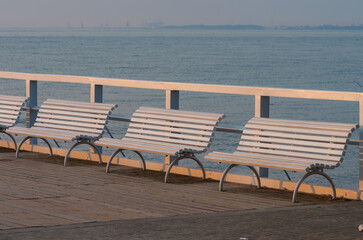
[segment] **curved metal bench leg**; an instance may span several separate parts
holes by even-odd
[[[142,165],[142,170],[145,171],[146,171],[146,164],[144,158],[141,153],[137,151],[132,151],[134,152],[138,155],[141,161]]]
[[[10,133],[2,132],[5,134],[9,136],[12,140],[14,144],[15,152],[17,149],[17,143],[13,135],[9,134]]]
[[[233,167],[238,166],[238,164],[232,164],[228,166],[223,173],[220,181],[219,187],[219,191],[223,191],[223,183],[228,173]],[[246,166],[251,169],[256,177],[257,181],[256,187],[259,188],[261,188],[261,185],[260,178],[257,171],[254,167],[250,166]]]
[[[16,151],[16,158],[19,158],[19,154],[21,146],[22,146],[25,141],[31,138],[31,137],[28,136],[24,138],[19,144]]]
[[[124,149],[117,149],[110,157],[107,164],[106,169],[106,173],[110,173],[110,166],[113,159],[117,154],[121,152],[122,153]],[[138,155],[141,161],[142,166],[142,170],[145,171],[146,171],[146,164],[144,158],[140,152],[132,150],[134,152]]]
[[[223,183],[225,179],[225,178],[230,170],[234,167],[238,165],[236,164],[230,164],[224,171],[220,180],[219,187],[219,191],[223,191]]]
[[[292,201],[293,203],[297,202],[296,199],[297,193],[300,186],[304,180],[308,177],[312,175],[320,175],[326,178],[329,182],[332,188],[333,192],[333,200],[336,199],[336,189],[334,184],[332,180],[328,175],[323,172],[313,171],[315,172],[309,172],[304,175],[297,183],[297,184],[293,193]]]
[[[205,171],[203,166],[201,162],[196,157],[191,155],[192,156],[187,155],[185,156],[180,156],[175,159],[169,166],[166,172],[165,177],[165,183],[168,183],[168,180],[169,174],[173,166],[178,162],[183,159],[188,158],[189,158],[197,162],[197,163],[201,169],[203,174],[203,180],[205,180]]]
[[[261,183],[259,175],[257,171],[254,167],[250,166],[246,166],[249,167],[251,169],[256,177],[257,181],[257,185],[256,183],[258,189],[261,188]]]
[[[49,148],[50,152],[50,157],[54,156],[53,155],[52,147],[51,146],[49,142],[44,138],[39,138],[41,139],[46,143]]]
[[[106,169],[106,173],[110,173],[110,166],[113,159],[118,153],[124,151],[121,149],[117,149],[110,157],[107,164]]]
[[[65,157],[64,160],[64,166],[68,166],[68,159],[70,154],[73,149],[79,145],[86,144],[92,147],[97,153],[99,157],[99,164],[102,164],[102,159],[101,154],[97,147],[93,143],[89,142],[78,142],[71,146],[71,147],[67,152]]]
[[[34,137],[28,136],[24,138],[19,144],[19,145],[16,150],[16,158],[19,158],[19,154],[21,146],[26,142],[24,141],[26,141],[31,138],[36,138]],[[44,138],[39,138],[42,140],[46,143],[49,148],[50,152],[50,157],[54,155],[53,154],[52,148],[49,142]]]

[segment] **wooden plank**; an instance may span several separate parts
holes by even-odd
[[[201,125],[211,125],[213,126],[217,124],[215,123],[217,122],[213,121],[204,120],[187,118],[177,117],[167,116],[163,116],[151,114],[136,113],[136,111],[133,115],[133,117],[136,117],[148,119],[154,119],[167,120],[180,122],[189,123],[193,123]]]
[[[19,115],[19,111],[9,110],[5,110],[0,108],[0,113],[3,114],[15,115],[18,116]]]
[[[16,101],[25,102],[27,99],[27,97],[23,96],[25,97],[21,96],[16,96],[4,95],[0,95],[0,99],[3,100],[9,100]]]
[[[180,113],[195,114],[203,116],[208,116],[217,118],[221,118],[224,117],[224,114],[212,113],[202,112],[190,111],[186,111],[173,109],[157,108],[141,106],[139,109],[142,110],[154,110],[167,112],[172,111],[176,111]]]
[[[44,101],[42,105],[56,106],[69,107],[74,107],[82,109],[94,109],[106,111],[109,111],[114,109],[114,105],[108,106],[103,106],[103,104],[99,105],[98,103],[89,103],[71,102],[65,102],[59,101],[61,102],[51,101]]]
[[[97,106],[102,106],[108,108],[113,108],[117,107],[117,104],[103,103],[84,102],[80,101],[70,101],[64,100],[52,99],[48,99],[45,101],[52,103],[56,103],[56,104],[60,103],[64,103],[67,104],[67,103],[71,104],[75,104],[92,106],[96,105]]]
[[[141,139],[151,140],[156,141],[167,142],[178,143],[186,145],[201,147],[208,147],[209,145],[209,143],[201,142],[189,141],[185,140],[165,138],[159,137],[154,137],[150,136],[127,133],[126,132],[126,137]]]
[[[205,125],[193,124],[174,122],[163,120],[159,120],[143,118],[132,117],[130,121],[133,122],[149,124],[161,125],[165,126],[178,127],[194,129],[210,131],[213,131],[215,127],[216,126]]]
[[[301,133],[305,134],[318,135],[331,136],[340,137],[344,137],[346,138],[350,136],[350,134],[344,132],[330,131],[324,131],[308,129],[302,129],[283,127],[279,127],[269,126],[254,124],[246,124],[245,127],[246,129],[265,130],[283,132]]]
[[[0,122],[3,123],[14,124],[16,122],[15,119],[8,119],[0,118]]]
[[[272,122],[278,122],[282,121],[288,123],[303,123],[316,125],[331,126],[336,126],[350,128],[354,128],[358,127],[358,124],[350,123],[344,123],[328,122],[314,121],[296,120],[285,119],[271,118],[260,118],[254,117],[250,120],[260,120]]]
[[[162,131],[157,131],[138,129],[132,128],[128,128],[127,132],[134,133],[142,134],[143,135],[147,135],[160,136],[168,138],[179,139],[185,139],[198,141],[205,142],[209,142],[211,138],[207,137],[201,137],[193,135],[181,134],[170,133]]]
[[[4,100],[0,99],[0,105],[7,105],[21,107],[24,103],[24,101],[18,101],[8,100]]]
[[[103,129],[105,125],[103,124],[92,124],[79,122],[71,121],[67,121],[57,120],[42,118],[38,117],[37,119],[37,123],[51,123],[59,125],[71,126],[75,126],[87,128],[96,129]]]
[[[40,123],[36,122],[33,126],[46,128],[53,129],[57,129],[72,130],[74,131],[88,133],[101,134],[103,133],[103,129],[98,130],[98,129],[83,128],[79,127],[72,127],[67,125],[63,125],[47,124]]]
[[[66,111],[60,111],[52,109],[42,109],[42,107],[39,111],[39,113],[57,114],[62,115],[69,116],[73,116],[89,118],[96,119],[107,119],[108,117],[108,115],[101,114],[90,114],[78,112]]]
[[[140,109],[140,108],[135,111],[135,112],[139,113],[148,114],[153,114],[163,116],[172,116],[176,117],[189,118],[205,120],[214,121],[218,121],[222,118],[221,117],[220,115],[216,116],[204,115],[202,113],[196,112],[189,112],[177,110],[167,109],[155,109],[157,108],[147,109],[144,108]]]
[[[297,128],[302,128],[318,130],[339,131],[347,132],[351,132],[354,130],[355,126],[354,125],[348,126],[350,127],[344,126],[336,126],[326,125],[316,124],[301,122],[295,122],[275,121],[270,121],[263,119],[265,118],[261,118],[259,119],[253,120],[249,120],[248,123],[251,124],[258,124],[270,126],[288,127]]]
[[[342,156],[342,155],[344,151],[338,150],[331,150],[323,148],[315,148],[301,147],[288,145],[278,144],[260,143],[254,142],[240,141],[239,146],[247,146],[255,148],[255,147],[259,148],[268,149],[272,149],[287,150],[293,152],[298,152],[315,153],[322,154],[335,155]]]
[[[269,137],[265,137],[251,136],[243,134],[241,138],[241,139],[246,140],[263,142],[280,143],[292,145],[311,146],[323,148],[334,149],[340,149],[344,150],[345,148],[345,144],[339,144],[325,143],[313,141],[302,141],[290,139],[277,138]]]
[[[11,105],[0,105],[0,109],[9,110],[20,111],[20,107]]]
[[[90,109],[86,109],[74,107],[69,107],[59,106],[43,104],[42,103],[41,108],[48,109],[61,110],[65,111],[69,111],[85,113],[90,113],[103,115],[107,115],[109,114],[111,110],[104,110]]]
[[[313,141],[318,142],[339,143],[347,143],[347,138],[335,137],[329,137],[313,135],[309,135],[290,133],[282,133],[278,132],[268,131],[253,130],[245,129],[242,136],[247,134],[252,135],[261,136],[274,137],[292,139],[296,139]]]
[[[170,132],[175,132],[192,134],[196,135],[207,136],[211,137],[213,134],[213,132],[207,131],[193,130],[184,128],[172,127],[165,127],[156,125],[146,124],[130,123],[129,126],[130,127],[145,129],[150,129],[163,131]]]
[[[171,150],[174,152],[178,152],[185,149],[194,150],[200,152],[204,151],[206,149],[204,148],[187,145],[179,144],[164,142],[157,142],[148,140],[136,139],[126,137],[122,139],[121,140],[108,138],[101,138],[98,142],[97,140],[96,144],[105,144],[101,146],[106,146],[107,148],[107,144],[118,144],[123,145],[123,144],[127,145],[131,145],[151,147],[167,149]]]
[[[212,156],[206,155],[205,160],[211,161],[224,162],[242,165],[253,166],[268,168],[271,168],[284,170],[295,171],[306,172],[309,168],[311,166],[304,165],[306,166],[297,165],[289,163],[280,163],[273,161],[265,161],[257,159],[245,158],[225,158],[224,156],[216,155],[210,155]]]
[[[283,151],[267,149],[253,148],[249,147],[245,147],[239,146],[237,149],[237,151],[246,152],[251,152],[268,154],[285,156],[298,157],[300,157],[310,159],[316,159],[321,160],[319,159],[334,161],[342,161],[342,157],[331,156],[319,154],[314,154],[295,152]]]
[[[4,114],[0,114],[0,118],[1,118],[5,119],[3,118],[8,119],[16,119],[14,120],[18,119],[18,115],[12,115],[6,114],[8,115]]]
[[[62,115],[52,114],[39,113],[37,116],[38,118],[55,119],[65,120],[81,122],[90,123],[106,124],[107,122],[107,120],[105,119],[98,119],[90,118],[74,117]]]

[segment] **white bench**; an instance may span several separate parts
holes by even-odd
[[[339,166],[343,160],[348,141],[351,134],[359,125],[353,124],[349,124],[325,122],[299,121],[279,119],[261,118],[252,118],[245,126],[239,145],[236,151],[232,153],[216,152],[212,152],[205,157],[205,160],[228,163],[230,164],[225,170],[221,178],[219,189],[223,191],[223,182],[229,170],[238,165],[244,165],[250,168],[254,173],[257,179],[257,187],[261,187],[260,178],[254,167],[272,168],[276,169],[305,172],[307,173],[298,181],[293,194],[292,202],[296,202],[296,195],[301,184],[307,177],[317,174],[326,178],[331,184],[333,191],[333,199],[337,198],[334,184],[330,177],[322,171],[325,169],[333,169]]]
[[[214,135],[215,127],[224,116],[223,114],[206,113],[144,107],[140,107],[133,115],[126,134],[124,138],[120,139],[102,138],[95,142],[96,145],[115,148],[117,149],[110,157],[105,172],[109,172],[111,162],[116,155],[124,150],[131,150],[138,154],[141,160],[143,169],[146,170],[145,161],[140,152],[145,152],[177,157],[171,163],[166,171],[165,182],[168,182],[169,173],[172,167],[179,161],[186,158],[192,159],[198,163],[203,173],[203,179],[205,179],[205,172],[202,164],[194,154],[205,152],[209,146]]]
[[[41,106],[33,127],[29,128],[17,127],[12,127],[7,130],[9,133],[26,136],[20,143],[16,152],[16,156],[18,159],[20,149],[23,143],[30,138],[40,138],[47,144],[50,150],[50,155],[53,156],[52,148],[47,139],[60,140],[66,142],[71,142],[76,141],[68,150],[64,159],[64,165],[67,166],[67,161],[70,153],[77,145],[86,144],[91,146],[99,156],[99,162],[102,163],[101,153],[93,142],[103,135],[105,126],[111,112],[117,105],[112,104],[94,103],[48,99]]]
[[[17,149],[17,144],[15,139],[8,131],[7,133],[7,129],[15,125],[19,119],[20,115],[21,109],[25,106],[28,99],[27,97],[15,96],[0,95],[0,133],[3,133],[9,136],[12,140],[14,144],[15,150]]]

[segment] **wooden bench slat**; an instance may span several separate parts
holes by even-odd
[[[9,99],[20,100],[24,101],[28,98],[24,96],[8,95],[0,95],[0,98],[3,99]]]
[[[301,167],[306,168],[322,166],[320,167],[334,167],[340,164],[339,162],[334,163],[330,162],[320,162],[320,164],[317,164],[317,162],[296,161],[292,161],[289,159],[276,159],[266,158],[263,156],[258,157],[258,156],[241,155],[220,153],[216,152],[213,152],[213,154],[210,154],[209,158],[213,158],[214,157],[218,158],[223,159],[227,162],[229,158],[230,159],[242,161],[254,162],[254,164],[260,164],[261,162],[267,164],[273,164],[275,163],[281,165],[283,165],[296,166],[298,170]]]
[[[172,127],[165,127],[157,125],[145,124],[131,123],[130,122],[129,127],[146,129],[161,130],[161,131],[172,132],[186,133],[203,136],[212,136],[213,132],[208,131],[204,131],[194,130],[184,128]]]
[[[225,116],[224,114],[210,113],[205,112],[189,111],[178,110],[170,109],[155,108],[149,107],[141,107],[137,110],[153,110],[167,112],[177,112],[181,114],[185,113],[190,114],[192,114],[202,116],[207,116],[212,117],[218,119],[224,118]]]
[[[174,152],[167,148],[159,148],[152,146],[137,145],[137,144],[121,142],[122,143],[114,142],[109,142],[97,141],[97,145],[108,147],[123,149],[128,150],[141,151],[150,153],[167,155],[174,156],[176,155],[178,151]]]
[[[92,124],[79,122],[71,121],[66,121],[50,119],[42,118],[38,118],[37,121],[39,123],[50,123],[59,125],[74,126],[89,128],[94,129],[102,129],[104,128],[104,124]]]
[[[9,115],[3,114],[0,113],[0,118],[5,119],[10,119],[17,120],[19,116],[17,115],[11,115],[7,114]]]
[[[351,128],[357,128],[358,126],[358,124],[349,123],[345,123],[327,122],[314,121],[296,120],[285,119],[269,118],[264,118],[254,117],[250,120],[262,120],[272,122],[278,122],[297,123],[303,123],[316,125],[329,126],[337,126]]]
[[[128,128],[127,132],[134,133],[142,134],[160,136],[165,137],[169,137],[175,139],[185,139],[198,141],[205,142],[209,142],[210,138],[206,137],[201,137],[193,135],[180,134],[176,133],[170,133],[162,131],[157,131],[138,129],[132,128]]]
[[[37,127],[50,128],[58,129],[71,130],[87,133],[92,133],[101,134],[103,133],[103,129],[99,130],[95,129],[84,128],[78,127],[73,127],[65,125],[46,124],[45,124],[36,122],[36,123],[33,125]]]
[[[263,120],[265,119],[259,119],[255,120],[251,120],[247,123],[252,124],[259,124],[271,126],[286,127],[297,128],[308,129],[321,130],[326,131],[324,130],[331,131],[335,131],[350,132],[355,128],[352,126],[348,127],[344,126],[328,126],[316,124],[306,123],[298,123],[286,122],[280,121],[282,122]]]
[[[281,160],[295,162],[306,162],[310,164],[318,163],[321,164],[331,164],[335,165],[340,163],[342,161],[333,161],[317,159],[309,159],[301,157],[300,158],[296,156],[290,156],[272,155],[264,153],[260,153],[244,152],[236,151],[232,154],[238,156],[244,156],[254,158],[264,158],[274,160]]]
[[[176,121],[186,123],[193,123],[201,125],[210,125],[214,126],[216,122],[214,121],[204,120],[187,118],[185,117],[181,117],[163,116],[161,117],[160,115],[152,114],[134,113],[133,116],[134,117],[154,119],[168,120],[172,121]]]
[[[59,140],[64,141],[72,141],[72,139],[76,136],[73,136],[62,134],[52,132],[48,131],[47,132],[39,131],[35,131],[34,129],[30,128],[26,128],[16,127],[18,128],[13,127],[15,128],[10,128],[8,132],[12,134],[19,135],[24,135],[41,138],[47,138],[51,137],[51,139]]]
[[[117,104],[103,103],[92,103],[90,102],[74,101],[61,100],[55,99],[47,99],[46,102],[52,103],[56,103],[56,104],[60,103],[65,104],[75,104],[89,106],[100,106],[105,107],[111,110],[119,106]]]
[[[89,118],[94,119],[107,119],[108,117],[108,115],[104,114],[95,114],[78,112],[68,111],[62,111],[58,110],[46,109],[41,108],[39,111],[39,113],[45,113],[61,115],[69,116],[73,116]]]
[[[10,119],[0,118],[0,122],[2,123],[6,123],[13,124],[16,122],[14,119]]]
[[[60,106],[50,105],[46,105],[42,104],[41,108],[47,109],[69,111],[85,113],[90,113],[104,115],[108,115],[110,111],[106,110],[89,109],[89,108],[86,109],[74,107],[68,107]]]
[[[151,140],[165,142],[169,142],[178,143],[186,145],[202,147],[208,147],[209,145],[209,143],[202,142],[190,141],[177,139],[158,137],[149,136],[145,135],[141,135],[128,133],[125,136],[127,137],[141,139]]]
[[[308,129],[301,129],[285,127],[280,127],[261,125],[255,124],[251,124],[247,123],[245,126],[246,129],[265,130],[273,131],[290,132],[307,134],[316,135],[334,136],[339,137],[346,137],[350,136],[350,133],[341,132],[333,131],[324,131]]]
[[[278,144],[263,143],[253,142],[241,141],[238,146],[246,146],[262,148],[276,149],[283,150],[287,150],[293,152],[304,152],[315,153],[333,155],[342,155],[344,151],[340,150],[331,150],[323,148],[315,148],[301,147],[288,145]]]
[[[6,105],[0,105],[0,109],[9,110],[20,111],[20,107],[19,106],[11,105],[12,106]]]
[[[72,107],[74,107],[82,109],[93,109],[106,111],[110,111],[110,108],[114,107],[112,106],[114,105],[107,105],[96,103],[75,102],[61,101],[48,101],[48,100],[43,103],[43,104],[55,106]]]
[[[107,120],[105,119],[99,119],[87,118],[77,117],[63,116],[65,115],[52,114],[38,113],[38,115],[37,116],[42,118],[49,119],[55,119],[64,120],[81,122],[86,123],[94,123],[103,124],[107,123]]]
[[[205,125],[201,125],[197,124],[173,122],[160,120],[151,119],[131,117],[131,122],[143,123],[148,124],[160,125],[174,127],[179,127],[193,129],[197,129],[209,131],[213,131],[215,127],[216,126]]]
[[[269,137],[264,137],[245,135],[243,134],[241,138],[242,140],[246,140],[262,142],[278,143],[285,144],[293,145],[306,146],[311,146],[324,148],[339,149],[345,149],[345,145],[343,144],[339,144],[325,143],[313,141],[305,141],[288,139]]]
[[[335,137],[330,137],[313,135],[309,135],[290,133],[283,133],[270,131],[266,131],[254,130],[246,129],[242,131],[244,135],[246,134],[260,136],[267,136],[283,138],[292,139],[308,140],[320,142],[337,143],[344,143],[344,145],[347,141],[347,138]]]
[[[169,116],[185,118],[190,118],[204,120],[213,121],[217,121],[221,119],[221,116],[209,116],[199,114],[196,112],[188,112],[184,111],[182,112],[178,110],[174,110],[154,109],[140,109],[136,110],[137,113],[150,114],[155,114],[163,116]]]
[[[126,137],[122,139],[123,141],[132,142],[140,144],[149,145],[154,145],[168,148],[177,149],[193,149],[197,151],[205,151],[205,147],[201,147],[186,145],[178,143],[162,142],[157,142],[148,140],[138,139],[134,139]]]
[[[0,112],[1,114],[12,115],[18,116],[20,114],[19,111],[9,110],[4,110],[0,108]]]
[[[0,105],[7,105],[21,107],[24,103],[24,101],[18,101],[2,100],[0,98]]]
[[[212,157],[209,155],[205,157],[205,160],[214,161],[219,161],[226,162],[232,164],[239,164],[251,166],[255,166],[267,168],[281,169],[285,170],[294,171],[306,172],[308,168],[306,165],[306,167],[293,165],[285,164],[277,164],[262,162],[249,159],[245,159],[237,160],[238,159],[225,158],[221,156],[216,156]]]
[[[313,159],[322,160],[320,159],[326,160],[337,161],[341,161],[342,157],[333,156],[318,154],[301,153],[297,152],[283,151],[279,150],[263,149],[258,148],[246,147],[239,146],[238,148],[237,146],[237,151],[246,152],[250,152],[261,153],[277,155],[285,156],[300,157],[308,159]]]
[[[85,133],[83,132],[69,130],[59,129],[51,129],[42,127],[38,127],[34,126],[33,127],[29,129],[31,129],[35,131],[42,132],[48,132],[60,134],[71,136],[85,135]],[[88,136],[96,137],[100,135],[99,134],[93,133],[87,133]]]

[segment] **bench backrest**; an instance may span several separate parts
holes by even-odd
[[[16,96],[12,96],[0,95],[0,128],[5,129],[3,128],[8,128],[16,124],[20,116],[20,112],[22,107],[26,104],[28,98],[26,97]]]
[[[111,112],[118,105],[112,104],[94,103],[49,99],[44,101],[39,110],[34,127],[47,128],[84,133],[84,135],[91,134],[96,134],[100,136],[103,134],[105,126]]]
[[[325,122],[301,121],[277,119],[265,118],[252,118],[245,126],[237,151],[243,152],[264,153],[280,156],[294,157],[309,160],[324,160],[338,163],[342,161],[345,154],[346,144],[353,131],[359,126],[355,124],[349,124]]]
[[[140,140],[149,140],[159,142],[173,143],[176,144],[191,148],[196,147],[206,149],[209,145],[214,134],[215,127],[224,116],[223,114],[207,113],[196,112],[155,108],[143,107],[139,107],[133,115],[126,134],[126,137]]]

